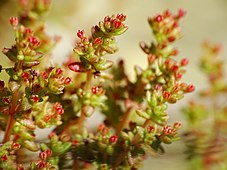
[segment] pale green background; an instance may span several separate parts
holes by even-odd
[[[190,62],[187,73],[184,79],[187,82],[195,84],[198,89],[206,86],[206,80],[199,71],[198,66],[198,61],[201,51],[201,43],[205,40],[209,40],[213,42],[222,44],[222,56],[225,60],[227,52],[227,0],[54,0],[53,9],[49,14],[46,22],[48,31],[52,34],[57,34],[62,36],[62,40],[57,46],[54,52],[54,57],[52,62],[59,62],[63,61],[65,56],[72,50],[74,40],[76,37],[76,30],[84,28],[90,34],[89,28],[95,24],[105,16],[117,13],[123,13],[127,15],[127,19],[126,23],[129,27],[128,31],[118,39],[120,48],[118,52],[111,57],[111,59],[122,58],[126,59],[127,71],[133,79],[133,68],[134,64],[140,65],[141,67],[145,67],[146,57],[137,45],[142,40],[149,43],[153,37],[147,23],[147,17],[158,13],[168,8],[173,11],[177,11],[180,7],[187,11],[187,15],[182,23],[182,30],[185,36],[179,42],[175,44],[179,49],[181,58],[186,57],[190,58]],[[185,170],[189,168],[184,159],[184,145],[180,141],[171,145],[166,148],[166,154],[155,158],[151,158],[147,160],[144,166],[143,170]],[[13,41],[12,31],[7,22],[9,16],[16,14],[16,0],[10,0],[8,4],[0,5],[0,49],[11,45]],[[172,121],[182,119],[178,110],[188,99],[193,97],[193,95],[189,95],[186,100],[182,101],[176,106],[170,107],[171,116],[173,116]],[[0,64],[8,65],[2,59],[1,53]]]

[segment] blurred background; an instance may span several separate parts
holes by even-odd
[[[66,0],[62,1],[58,0],[53,0],[52,8],[45,18],[46,21],[47,31],[51,35],[59,35],[63,38],[53,51],[53,62],[62,62],[67,55],[72,51],[74,41],[76,37],[76,33],[78,29],[84,29],[89,35],[90,31],[90,27],[94,25],[104,18],[104,16],[119,13],[123,13],[127,15],[126,23],[129,28],[125,34],[118,38],[119,51],[115,54],[109,57],[113,60],[121,58],[125,59],[127,67],[127,71],[133,79],[134,72],[133,69],[135,64],[145,68],[146,64],[146,56],[139,47],[138,44],[141,40],[149,43],[152,39],[151,31],[147,23],[147,18],[163,11],[169,8],[172,12],[176,12],[181,7],[188,13],[182,22],[182,31],[184,36],[181,40],[174,44],[180,51],[179,58],[186,57],[190,59],[190,63],[188,67],[188,71],[184,78],[186,82],[195,84],[198,89],[206,86],[206,79],[199,70],[198,65],[199,59],[201,52],[201,44],[205,39],[215,43],[220,43],[222,46],[221,54],[223,58],[227,56],[227,0],[157,0]],[[178,141],[169,146],[165,146],[166,150],[166,154],[155,157],[149,158],[145,163],[143,170],[155,169],[160,170],[183,170],[187,169],[187,164],[183,153],[185,148],[182,142]],[[9,17],[17,15],[18,8],[18,4],[17,0],[0,0],[0,49],[13,45],[13,32],[8,21]],[[170,108],[171,115],[173,120],[180,120],[184,121],[180,114],[179,109],[189,98],[193,98],[193,94],[187,96],[184,100],[179,102],[176,106]],[[6,66],[9,64],[1,52],[0,57],[0,64]]]

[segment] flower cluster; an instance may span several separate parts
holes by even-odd
[[[9,68],[0,67],[0,71],[6,71],[9,76],[9,82],[0,81],[0,126],[4,133],[3,140],[0,145],[0,168],[8,170],[18,169],[22,170],[27,166],[32,170],[61,169],[82,169],[86,168],[97,169],[138,169],[142,161],[148,154],[163,153],[164,149],[163,144],[169,144],[178,139],[178,131],[182,123],[178,122],[171,126],[168,122],[168,104],[174,103],[183,98],[184,94],[194,91],[195,87],[182,81],[182,77],[185,72],[185,68],[189,61],[185,58],[178,62],[176,58],[178,51],[170,45],[181,37],[179,22],[185,13],[182,9],[175,15],[168,11],[149,18],[148,21],[153,32],[155,39],[150,46],[143,42],[139,45],[147,56],[147,66],[144,70],[138,66],[135,67],[136,75],[135,81],[131,81],[125,71],[123,59],[114,67],[112,62],[103,55],[115,53],[118,49],[115,37],[121,35],[128,29],[124,22],[127,17],[123,14],[118,14],[106,17],[91,29],[91,35],[87,36],[83,30],[77,30],[77,38],[74,49],[67,62],[60,66],[53,64],[47,67],[49,52],[57,40],[48,36],[44,31],[44,27],[39,19],[47,10],[50,4],[50,0],[37,0],[31,1],[21,0],[22,11],[19,16],[10,18],[10,22],[15,32],[15,44],[10,48],[3,49],[3,53],[13,62]],[[88,119],[97,113],[102,114],[104,121],[95,129],[88,129],[86,124]],[[47,139],[40,140],[35,130],[38,128],[42,129],[50,127],[54,128]],[[19,153],[26,154],[26,150],[34,152],[36,156],[31,157],[32,161],[29,165],[24,164]],[[108,68],[110,72],[105,72]]]
[[[187,127],[184,134],[184,138],[187,148],[187,158],[190,165],[193,169],[199,169],[203,170],[208,169],[227,169],[226,162],[227,148],[226,143],[227,137],[226,128],[227,118],[226,113],[227,109],[225,104],[222,104],[226,102],[227,83],[225,78],[226,74],[225,73],[224,64],[223,60],[219,59],[218,55],[220,51],[220,44],[213,44],[209,42],[205,42],[203,45],[203,51],[200,60],[200,67],[203,72],[207,77],[209,84],[209,86],[204,89],[200,90],[198,97],[199,101],[194,100],[189,102],[187,107],[184,107],[183,110],[184,115],[187,121]],[[200,101],[207,101],[206,103]]]
[[[70,69],[76,72],[84,72],[90,70],[96,71],[96,72],[108,69],[112,66],[112,62],[101,57],[107,53],[112,54],[116,52],[117,50],[116,41],[114,37],[122,34],[127,30],[127,26],[123,23],[125,21],[126,17],[126,16],[122,14],[117,14],[119,15],[114,15],[105,17],[103,21],[99,22],[99,25],[92,27],[91,32],[92,33],[91,37],[86,37],[84,30],[78,30],[77,35],[79,39],[79,40],[76,44],[74,51],[80,58],[80,62],[72,63],[69,66]]]

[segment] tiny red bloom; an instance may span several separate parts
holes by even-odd
[[[18,143],[14,142],[12,145],[12,148],[16,150],[20,148],[22,146]]]
[[[72,79],[70,77],[66,77],[68,78],[65,78],[64,82],[67,86],[68,85],[72,83]]]
[[[175,75],[176,79],[181,79],[182,78],[182,74],[178,72],[175,72]]]
[[[114,24],[115,29],[117,29],[121,27],[122,26],[122,22],[120,21],[116,21]]]
[[[175,122],[174,124],[174,128],[178,129],[179,128],[182,126],[181,122]]]
[[[40,43],[36,37],[32,36],[31,36],[29,37],[28,38],[28,42],[32,44],[34,46],[40,45],[38,44]]]
[[[40,158],[45,160],[47,157],[47,156],[46,152],[40,152],[39,155]]]
[[[155,18],[155,19],[156,22],[160,22],[165,18],[161,15],[157,15]]]
[[[41,162],[40,160],[37,164],[37,167],[40,169],[45,168],[47,164],[46,162],[41,160]]]
[[[155,126],[148,126],[147,130],[148,130],[149,133],[153,132],[155,128],[153,127]]]
[[[171,12],[167,9],[164,13],[164,16],[167,17],[171,16]]]
[[[45,151],[46,155],[47,153],[47,157],[50,157],[52,154],[52,150],[48,149],[46,150]]]
[[[79,142],[79,141],[75,139],[75,140],[72,141],[72,145],[76,146]]]
[[[16,17],[10,17],[9,21],[12,26],[17,26],[19,22],[18,18]]]
[[[64,110],[61,104],[59,103],[55,103],[54,106],[55,111],[59,114],[60,114],[60,115],[64,113]]]
[[[78,38],[82,39],[83,38],[85,37],[85,31],[83,30],[78,30],[77,33]]]
[[[109,140],[110,143],[116,143],[118,139],[119,138],[115,135],[114,135],[110,137]]]
[[[125,21],[126,17],[126,15],[122,14],[117,14],[117,17],[115,17],[121,21]]]
[[[172,55],[175,56],[179,54],[177,53],[179,53],[177,49],[176,48],[172,50]]]
[[[45,70],[42,74],[42,77],[45,79],[49,78],[48,77],[47,71],[46,73]]]
[[[64,71],[60,68],[57,68],[56,70],[56,74],[57,76],[61,76],[63,72]]]
[[[182,9],[179,9],[178,13],[179,17],[184,17],[186,13],[186,11]]]
[[[172,128],[168,125],[166,125],[163,130],[165,134],[171,134],[172,132]]]
[[[171,69],[174,73],[175,72],[179,69],[179,66],[175,64],[175,65],[172,66]]]
[[[10,102],[9,98],[7,97],[3,97],[2,101],[3,101],[4,104],[9,104]]]
[[[183,66],[186,66],[189,62],[190,61],[186,58],[185,58],[183,59],[182,59],[180,63],[182,67]]]
[[[102,44],[102,40],[99,36],[98,38],[95,38],[94,43],[96,45],[101,45]]]
[[[94,94],[98,94],[100,92],[100,88],[96,86],[93,86],[92,89],[92,93]]]
[[[22,73],[22,77],[24,80],[28,80],[29,76],[30,76],[28,72],[24,72]]]
[[[50,121],[51,117],[52,116],[46,115],[44,118],[45,121],[48,122]]]
[[[163,94],[164,99],[168,100],[170,98],[171,94],[171,93],[167,91],[166,90]]]
[[[189,92],[193,92],[195,90],[195,86],[193,85],[188,85],[186,91]]]
[[[32,32],[33,31],[29,28],[25,28],[25,33],[27,34],[31,34]]]
[[[8,159],[7,155],[2,155],[1,157],[2,161],[7,161]]]
[[[38,102],[39,100],[39,99],[38,95],[32,95],[32,98],[33,102]]]
[[[167,38],[169,42],[171,42],[175,41],[176,38],[174,36],[170,36]]]
[[[25,169],[21,166],[17,167],[17,170],[23,170]]]
[[[57,134],[55,132],[51,132],[48,136],[49,140],[50,139]]]

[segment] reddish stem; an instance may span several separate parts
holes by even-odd
[[[130,112],[132,108],[133,107],[129,107],[123,116],[122,119],[119,124],[117,128],[116,129],[116,134],[118,135],[123,129],[127,123]]]
[[[17,104],[19,97],[19,90],[16,90],[13,95],[12,97],[12,101],[9,107],[9,115],[7,123],[6,129],[3,140],[3,143],[5,143],[10,140],[11,131],[12,131],[15,121],[13,117],[18,107]]]

